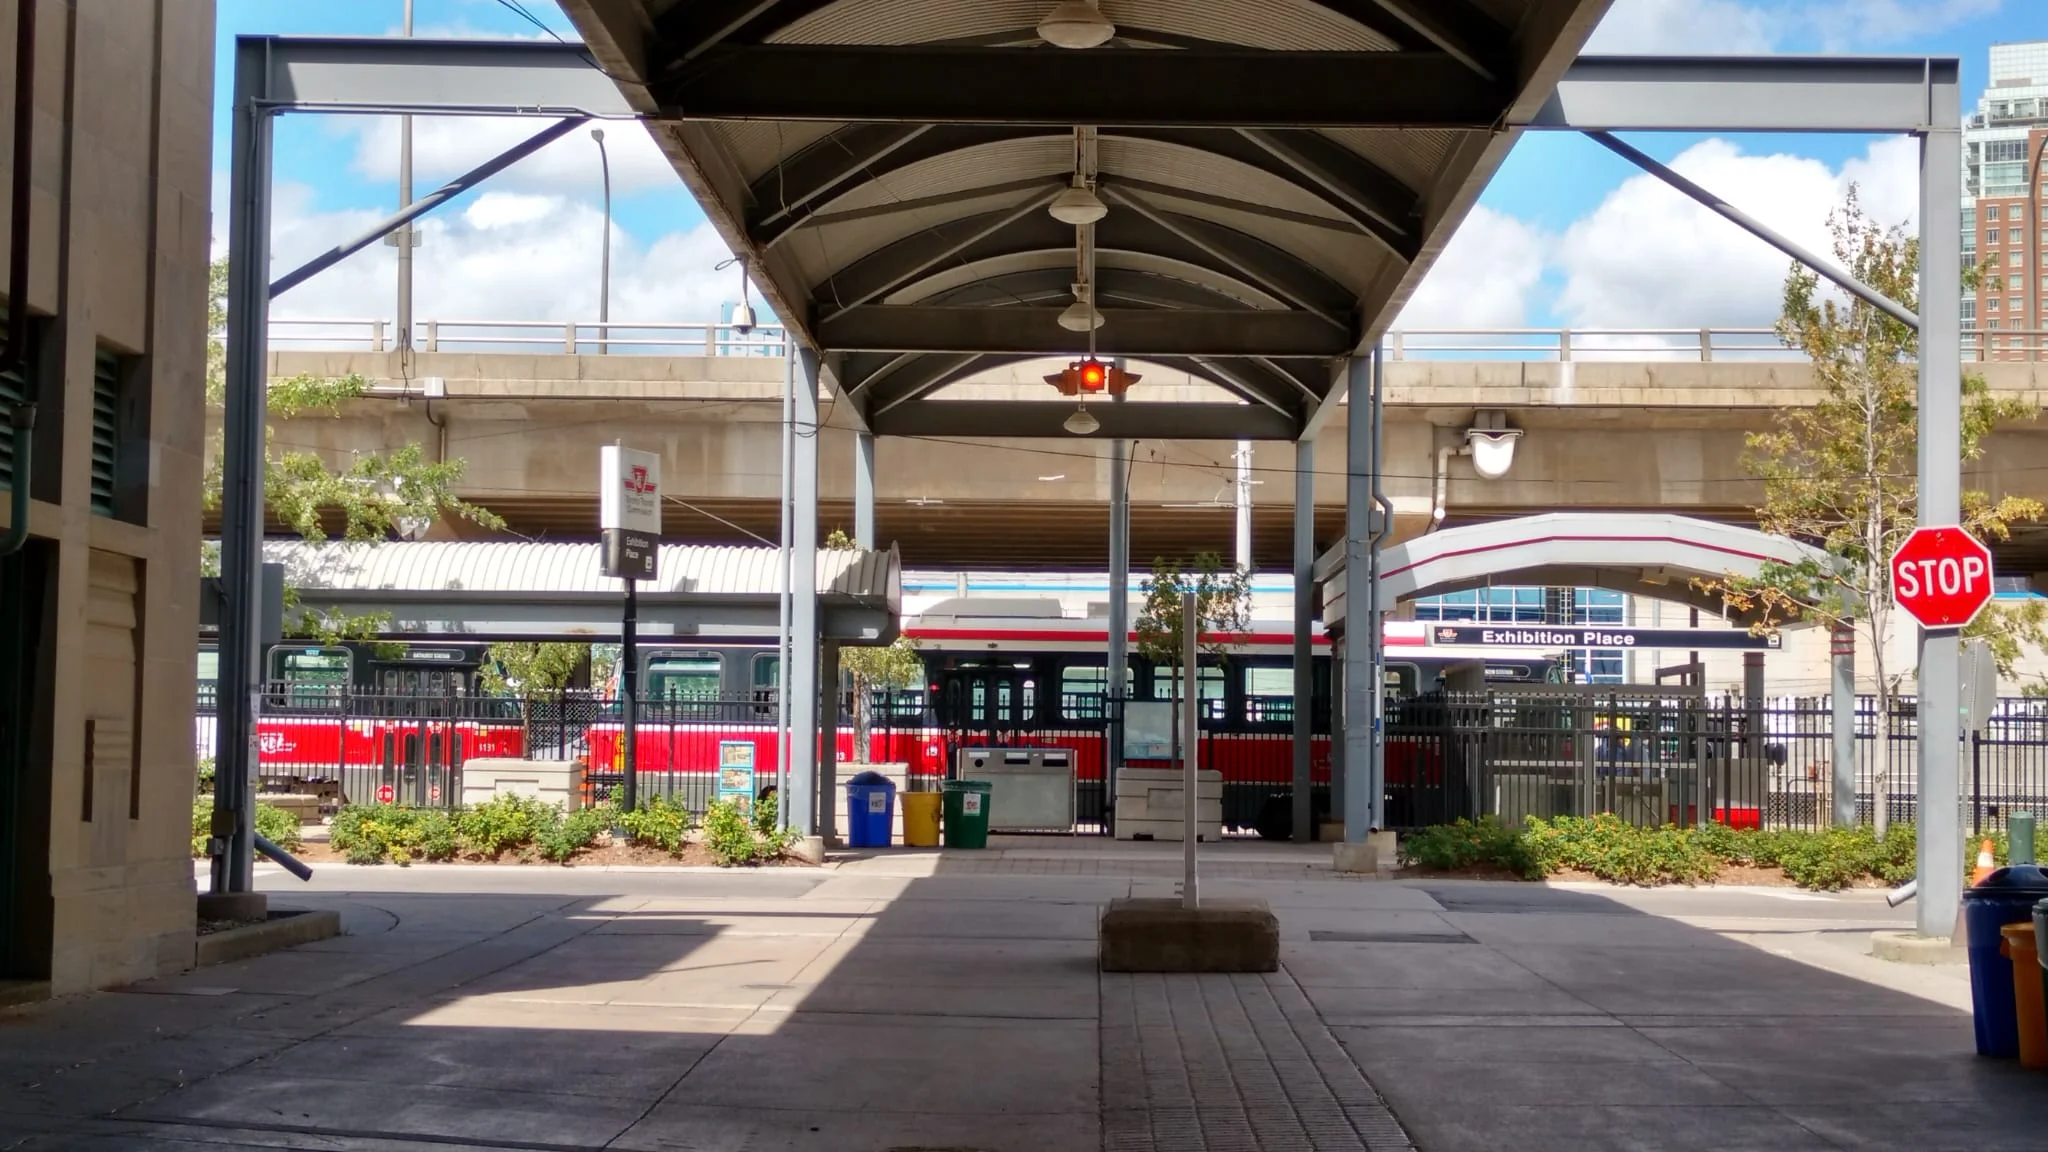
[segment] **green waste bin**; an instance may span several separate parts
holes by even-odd
[[[944,843],[947,848],[980,849],[986,848],[989,825],[989,810],[992,786],[988,781],[946,781],[942,787],[944,815]]]

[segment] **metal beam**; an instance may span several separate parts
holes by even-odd
[[[1063,355],[1080,352],[1086,340],[1058,326],[1059,307],[958,307],[915,305],[866,305],[833,314],[817,322],[817,332],[826,346],[844,351],[933,352],[976,354]],[[1308,313],[1289,311],[1213,310],[1099,309],[1105,321],[1095,335],[1095,345],[1103,354],[1145,357],[1174,356],[1227,357],[1254,356],[1323,358],[1343,354],[1356,341],[1352,334]]]
[[[1376,0],[1377,4],[1439,50],[1452,57],[1484,79],[1497,80],[1504,70],[1506,31],[1465,0]]]
[[[1137,269],[1098,267],[1092,291],[1098,305],[1117,302],[1145,307],[1166,308],[1226,309],[1250,307],[1244,300],[1225,291],[1168,275]],[[915,301],[928,304],[979,305],[1057,301],[1064,305],[1070,299],[1074,273],[1070,267],[1045,267],[1007,273],[950,288]]]
[[[1353,231],[1374,238],[1405,261],[1420,249],[1413,216],[1418,193],[1378,166],[1324,136],[1306,132],[1272,132],[1249,135],[1237,131],[1169,126],[1115,126],[1101,129],[1097,139],[1158,143],[1216,156],[1269,176],[1328,206]],[[991,144],[1070,139],[1070,129],[1053,132],[1039,126],[956,124],[915,126],[858,124],[839,130],[806,148],[785,165],[753,181],[749,195],[758,208],[749,233],[756,242],[770,247],[815,220],[829,218],[825,208],[857,175],[876,181],[918,164]],[[909,203],[886,206],[888,210],[912,211]]]
[[[656,30],[664,41],[676,47],[674,63],[686,62],[725,42],[757,43],[776,30],[823,7],[833,0],[695,0],[674,4],[656,23]]]
[[[411,39],[380,37],[318,37],[238,36],[237,54],[250,53],[267,108],[311,112],[358,112],[437,115],[578,115],[601,118],[635,118],[638,114],[614,81],[599,70],[583,45],[540,41]]]
[[[443,185],[352,239],[307,262],[269,285],[269,295],[274,298],[438,207],[513,164],[568,134],[589,121],[587,117],[572,117],[560,121]]]
[[[1336,325],[1346,323],[1338,317],[1348,317],[1356,305],[1349,292],[1337,286],[1344,302],[1333,309],[1323,293],[1305,293],[1309,277],[1328,280],[1320,268],[1304,265],[1307,276],[1293,276],[1290,283],[1280,284],[1259,267],[1272,261],[1259,250],[1278,251],[1255,239],[1194,218],[1165,212],[1131,190],[1107,184],[1101,192],[1105,199],[1125,205],[1207,257],[1195,263],[1216,262],[1233,273],[1270,290],[1295,306],[1316,314]]]
[[[1090,403],[1087,410],[1100,421],[1101,429],[1089,439],[1293,440],[1299,423],[1258,405],[1161,402]],[[1076,437],[1061,426],[1074,410],[1069,403],[945,400],[903,405],[874,418],[874,433],[879,436],[1072,440]]]
[[[1220,280],[1249,287],[1260,294],[1321,315],[1334,326],[1355,309],[1355,300],[1348,290],[1306,260],[1245,233],[1152,206],[1120,186],[1104,184],[1103,198],[1133,206],[1134,212],[1112,212],[1094,226],[1098,257],[1129,253],[1163,258],[1214,272]],[[835,299],[867,298],[879,283],[893,293],[915,287],[917,279],[897,280],[902,268],[937,265],[933,254],[951,248],[947,268],[1037,253],[1066,253],[1066,264],[1071,266],[1075,230],[1043,213],[1027,212],[1002,229],[985,228],[1004,214],[990,213],[961,222],[980,237],[965,246],[935,232],[921,232],[870,253],[833,273],[816,292],[821,306]]]
[[[1720,197],[1624,142],[1605,132],[1587,132],[1587,136],[1719,215],[1789,255],[1795,260],[1908,327],[1918,330],[1920,318],[1901,304],[1862,282],[1833,262],[1807,250]]]
[[[1345,404],[1349,389],[1350,374],[1347,360],[1337,360],[1330,373],[1330,382],[1319,403],[1311,411],[1304,425],[1303,440],[1312,440],[1319,436],[1333,415]]]
[[[977,355],[934,356],[925,355],[912,357],[906,365],[891,363],[886,387],[874,389],[868,400],[871,419],[901,406],[921,399],[975,370],[984,358]]]
[[[1195,357],[1185,367],[1192,375],[1205,376],[1239,397],[1265,406],[1292,419],[1298,418],[1298,410],[1287,402],[1292,400],[1283,386],[1278,397],[1264,386],[1271,383],[1272,371],[1266,363],[1259,360],[1224,360],[1207,357]]]
[[[1039,187],[1011,208],[936,225],[909,238],[913,241],[891,245],[874,254],[875,258],[866,264],[869,277],[850,288],[836,276],[825,285],[831,293],[830,305],[834,311],[865,305],[940,264],[951,262],[959,253],[1013,225],[1028,214],[1039,211],[1061,192],[1061,184],[1049,184]]]
[[[876,540],[875,517],[875,441],[871,432],[856,433],[854,449],[854,540],[857,547],[864,550],[874,551]]]
[[[1587,131],[1780,131],[1882,133],[1919,132],[1935,125],[1929,110],[1929,86],[1958,83],[1959,63],[1951,58],[1862,58],[1777,56],[1712,58],[1674,57],[1583,57],[1570,66],[1554,93],[1525,127]]]
[[[792,120],[934,123],[1332,127],[1483,130],[1496,123],[1512,96],[1501,86],[1474,75],[1469,64],[1443,52],[1210,51],[1097,48],[1084,53],[1041,49],[775,43],[750,47],[720,46],[652,85],[664,116],[677,119]]]

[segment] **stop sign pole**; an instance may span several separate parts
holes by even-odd
[[[1960,721],[1958,641],[1960,630],[1976,618],[1993,596],[1993,564],[1988,548],[1956,524],[1922,524],[1890,557],[1889,572],[1894,603],[1920,624],[1918,702],[1917,930],[1924,936],[1951,935],[1956,929],[1962,883],[1962,815],[1959,770]],[[1925,452],[1922,456],[1922,516],[1927,516],[1928,475]],[[1945,485],[1951,493],[1960,485],[1949,475]]]

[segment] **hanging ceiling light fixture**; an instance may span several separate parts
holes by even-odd
[[[1078,407],[1075,413],[1069,416],[1063,424],[1064,430],[1071,434],[1080,435],[1089,435],[1099,430],[1100,422],[1088,412],[1084,404]]]
[[[1102,326],[1105,318],[1092,304],[1092,293],[1088,285],[1078,283],[1071,286],[1076,300],[1059,315],[1058,322],[1062,328],[1075,332],[1087,332]]]
[[[1115,36],[1115,25],[1104,16],[1095,0],[1061,0],[1036,27],[1041,38],[1056,46],[1071,49],[1084,49],[1099,46]]]
[[[1049,215],[1062,223],[1075,226],[1084,226],[1098,222],[1107,215],[1107,207],[1089,187],[1083,175],[1078,171],[1073,175],[1071,185],[1060,193],[1048,206]]]

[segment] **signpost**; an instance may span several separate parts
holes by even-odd
[[[637,582],[656,578],[661,527],[660,462],[659,455],[614,445],[601,448],[601,493],[602,573],[624,581],[620,666],[620,702],[623,787],[622,811],[632,811],[636,804],[636,723],[637,661],[636,656]]]
[[[1959,526],[1919,527],[1899,547],[1890,559],[1890,574],[1895,603],[1929,631],[1958,630],[1970,624],[1993,596],[1992,558],[1988,548]]]
[[[1678,648],[1738,650],[1776,650],[1782,647],[1781,635],[1756,636],[1743,629],[1715,630],[1650,629],[1601,625],[1480,625],[1444,624],[1428,626],[1429,643],[1440,645],[1524,648]]]

